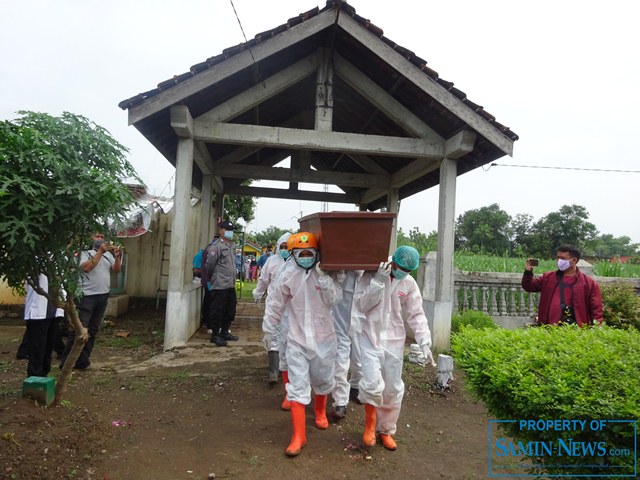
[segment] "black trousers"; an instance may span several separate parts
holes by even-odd
[[[237,301],[236,292],[235,288],[229,288],[231,289],[213,290],[206,293],[209,297],[208,308],[208,318],[207,323],[209,328],[213,329],[212,338],[221,334],[228,333],[230,325],[235,318]]]
[[[57,327],[57,332],[53,347],[53,351],[55,351],[58,357],[61,358],[65,349],[65,343],[62,336],[68,336],[66,322],[66,317],[56,317]],[[28,348],[28,335],[26,330],[25,330],[21,343],[18,348],[16,355],[16,359],[28,359],[29,355]]]
[[[51,365],[52,353],[58,330],[58,321],[55,317],[36,320],[26,320],[26,349],[28,354],[27,376],[31,376],[46,377],[51,369]]]
[[[82,298],[77,306],[80,321],[84,327],[88,329],[89,338],[76,362],[74,368],[80,369],[87,368],[90,364],[90,357],[107,305],[109,294],[105,294],[91,295],[87,295]],[[67,344],[61,362],[60,366],[63,366],[73,346],[76,334],[74,329],[70,329]]]

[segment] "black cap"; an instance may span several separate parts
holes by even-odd
[[[227,220],[225,220],[218,223],[218,227],[227,230],[235,230],[235,226],[229,221]]]

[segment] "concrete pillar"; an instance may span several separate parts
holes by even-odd
[[[187,267],[191,265],[192,259],[187,256],[187,221],[190,205],[194,146],[194,141],[190,138],[180,138],[178,142],[176,162],[176,176],[174,200],[175,214],[172,227],[166,314],[164,346],[165,350],[178,346],[184,346],[188,339],[188,317],[189,311],[187,297],[183,292],[183,288],[186,284],[191,282],[191,274],[187,280]]]
[[[433,320],[432,336],[433,346],[436,350],[448,350],[450,346],[451,316],[453,308],[454,274],[453,260],[454,248],[455,206],[457,164],[455,160],[444,158],[440,167],[438,225],[438,252],[436,260],[435,285],[432,316]]]
[[[199,245],[203,248],[212,240],[215,229],[215,225],[213,225],[212,212],[213,186],[213,175],[203,175],[202,185],[201,210],[201,224],[200,241]]]
[[[387,212],[397,214],[393,221],[391,238],[390,245],[389,256],[396,250],[397,244],[397,224],[400,205],[399,194],[399,189],[389,189],[387,196]]]

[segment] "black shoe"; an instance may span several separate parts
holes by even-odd
[[[347,413],[347,407],[345,406],[335,406],[332,414],[335,419],[341,419],[345,417]]]
[[[228,345],[226,340],[221,336],[213,336],[210,341],[210,343],[214,343],[216,346],[223,347]]]
[[[230,341],[238,341],[239,339],[239,337],[231,334],[230,332],[225,332],[227,333],[221,333],[220,336],[222,338],[225,340]]]
[[[17,360],[28,360],[28,358],[29,358],[27,354],[17,354],[16,357]]]
[[[351,387],[350,390],[349,396],[350,400],[360,405],[362,405],[362,402],[358,399],[359,393],[359,389]]]
[[[74,370],[85,370],[89,368],[91,364],[90,360],[86,365],[82,365],[80,366],[76,365],[74,366]]]

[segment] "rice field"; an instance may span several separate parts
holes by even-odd
[[[462,271],[491,272],[522,273],[524,269],[526,258],[521,258],[503,257],[475,254],[463,253],[454,253],[454,267]],[[636,278],[640,278],[640,264],[629,264],[613,263],[606,261],[602,261],[594,264],[594,274],[598,276],[613,277]],[[539,266],[534,269],[535,273],[539,273],[557,269],[555,259],[549,259],[547,260],[539,259]]]

